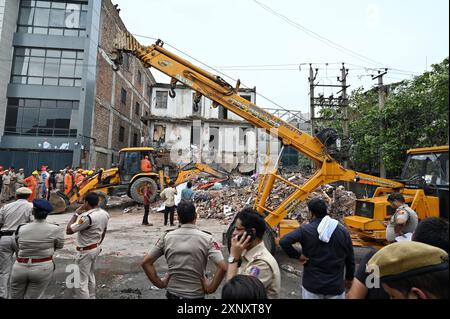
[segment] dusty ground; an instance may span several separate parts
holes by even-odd
[[[141,226],[143,210],[133,210],[128,213],[123,213],[123,209],[113,209],[109,210],[111,216],[108,233],[102,247],[103,251],[98,260],[96,273],[97,283],[97,298],[102,299],[165,299],[165,290],[159,290],[151,284],[141,269],[140,265],[145,255],[156,242],[160,236],[167,228],[161,226],[163,222],[163,215],[156,213],[151,214],[150,221],[157,226],[151,227]],[[58,299],[72,298],[72,292],[66,288],[65,280],[70,273],[66,273],[66,267],[72,263],[75,255],[75,236],[67,236],[65,248],[57,252],[55,256],[56,269],[55,277],[47,291],[47,298]],[[281,297],[285,299],[300,299],[301,268],[295,260],[289,260],[283,252],[277,250],[276,257],[282,270]],[[218,241],[222,242],[222,235],[226,227],[216,220],[198,220],[199,227],[212,233]],[[65,228],[73,213],[49,216],[48,220]],[[158,272],[162,278],[166,272],[167,266],[163,256],[156,264]],[[208,298],[220,298],[220,287],[216,294],[208,296]],[[228,257],[228,250],[223,246],[224,257]],[[208,264],[208,271],[213,273],[214,267]]]

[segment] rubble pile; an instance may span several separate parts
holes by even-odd
[[[259,181],[252,178],[238,176],[233,177],[225,184],[216,185],[208,190],[197,190],[194,199],[200,218],[223,220],[223,224],[228,224],[233,221],[236,214],[248,205],[252,205],[257,193]],[[288,219],[297,220],[301,223],[308,219],[308,209],[307,204],[308,200],[319,197],[328,203],[331,217],[343,222],[344,217],[354,214],[356,199],[355,194],[347,191],[341,186],[336,189],[332,186],[328,185],[324,185],[315,191],[292,212],[287,217]],[[267,207],[271,210],[275,209],[287,198],[297,190],[281,181],[277,181],[267,201]],[[309,179],[301,174],[297,174],[287,179],[295,185],[302,185]]]

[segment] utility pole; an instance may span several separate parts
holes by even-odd
[[[341,89],[342,95],[342,101],[341,105],[343,117],[342,118],[343,124],[342,122],[344,144],[348,142],[350,138],[349,125],[349,112],[348,114],[349,106],[349,102],[347,90],[348,89],[347,82],[347,77],[350,69],[346,69],[344,62],[343,64],[342,62],[341,77],[338,77],[338,81],[341,82],[342,90]],[[348,169],[348,162],[346,159],[344,162],[344,167]]]
[[[316,133],[316,126],[315,109],[316,105],[315,100],[315,81],[318,73],[318,69],[316,69],[314,74],[314,70],[311,63],[310,65],[310,74],[309,78],[310,86],[310,107],[311,135],[314,137]]]
[[[374,80],[378,79],[379,104],[380,111],[384,108],[386,100],[386,96],[387,94],[386,89],[384,85],[383,77],[387,74],[388,70],[387,68],[383,73],[380,71],[378,71],[378,75],[374,76],[372,76],[372,80]],[[380,177],[385,178],[387,176],[385,164],[383,160],[383,155],[380,149]]]

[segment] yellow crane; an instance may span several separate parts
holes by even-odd
[[[274,250],[276,240],[299,226],[297,222],[284,220],[289,213],[297,209],[300,203],[308,198],[311,193],[322,185],[341,181],[362,183],[378,186],[382,189],[393,191],[406,191],[403,183],[358,172],[345,168],[332,158],[326,147],[328,141],[312,136],[264,110],[243,98],[238,94],[240,87],[240,80],[233,86],[220,77],[204,70],[164,48],[164,42],[158,40],[155,44],[148,46],[141,45],[130,32],[119,32],[114,43],[114,49],[111,53],[111,57],[114,63],[113,69],[117,71],[123,61],[123,53],[131,54],[137,57],[148,68],[152,67],[167,75],[171,78],[171,86],[170,97],[175,98],[175,86],[179,82],[196,91],[195,98],[196,103],[204,96],[213,101],[213,107],[220,105],[244,119],[256,127],[264,130],[279,139],[284,146],[290,146],[313,161],[318,171],[303,185],[296,185],[279,175],[277,165],[262,176],[254,204],[255,209],[265,217],[269,231],[264,239],[266,245],[269,249]],[[296,190],[276,207],[268,208],[266,204],[276,182],[282,182]],[[438,216],[432,205],[427,205],[428,201],[434,201],[433,197],[416,195],[415,199],[421,203],[416,206],[425,209],[424,216]],[[351,224],[356,228],[361,227],[361,219]],[[421,194],[420,190],[409,191]]]

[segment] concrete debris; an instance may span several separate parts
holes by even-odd
[[[228,182],[222,183],[222,190],[216,190],[212,189],[206,190],[197,190],[194,198],[200,218],[207,219],[214,219],[223,220],[223,224],[228,224],[232,222],[236,214],[248,205],[252,205],[258,191],[259,181],[251,178],[240,176],[232,176]],[[297,208],[287,216],[288,219],[297,220],[302,223],[308,219],[308,209],[307,204],[308,200],[318,197],[323,199],[328,203],[331,217],[343,222],[344,217],[354,214],[356,199],[355,194],[347,191],[341,186],[336,189],[333,185],[324,185],[310,194],[307,200],[303,201]],[[270,210],[274,210],[281,205],[282,202],[296,191],[296,188],[279,181],[274,186],[273,190],[268,199],[266,205]],[[293,176],[286,176],[290,183],[301,186],[309,179],[301,174],[298,173]]]
[[[289,265],[280,265],[280,269],[281,269],[287,272],[295,275],[302,278],[303,272],[294,268],[293,266]]]
[[[126,195],[118,197],[116,196],[108,196],[107,209],[122,208],[124,209],[130,207],[135,206],[136,204],[133,200]]]

